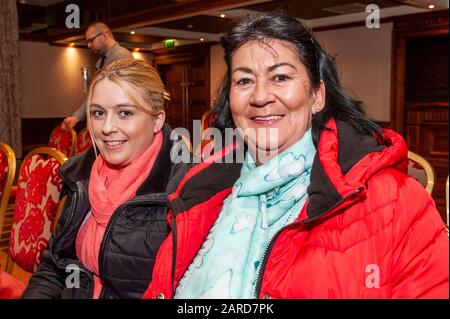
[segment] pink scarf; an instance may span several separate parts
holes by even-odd
[[[93,165],[91,172],[89,184],[89,200],[91,205],[92,213],[82,227],[79,232],[76,239],[76,253],[79,260],[85,267],[94,273],[94,299],[98,299],[102,286],[99,276],[99,252],[106,228],[111,217],[115,210],[122,204],[128,201],[134,197],[138,189],[148,177],[153,166],[162,144],[162,133],[160,132],[155,135],[153,142],[140,156],[127,166],[119,169],[112,167],[103,159],[102,155],[98,156]]]

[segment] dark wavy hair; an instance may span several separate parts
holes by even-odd
[[[227,35],[221,38],[220,42],[224,50],[227,67],[227,71],[223,81],[213,109],[214,126],[224,132],[225,128],[235,128],[231,113],[229,98],[231,82],[231,62],[234,52],[248,41],[256,40],[264,42],[269,39],[275,39],[287,41],[295,47],[300,61],[305,65],[311,86],[314,87],[320,84],[320,80],[324,81],[326,92],[326,99],[324,109],[312,116],[312,134],[314,142],[317,146],[318,139],[327,122],[332,118],[343,121],[351,125],[362,135],[372,135],[380,139],[380,127],[366,116],[361,107],[361,103],[357,101],[344,92],[338,77],[333,58],[326,53],[315,39],[309,30],[304,27],[302,23],[281,11],[267,13],[249,16],[237,23]]]

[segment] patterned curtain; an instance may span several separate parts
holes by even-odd
[[[21,110],[20,87],[20,72],[19,49],[19,32],[16,0],[0,0],[0,141],[7,143],[12,147],[17,157],[21,159]]]

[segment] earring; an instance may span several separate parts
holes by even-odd
[[[318,106],[314,106],[313,109],[313,114],[315,114],[321,111],[320,107]]]

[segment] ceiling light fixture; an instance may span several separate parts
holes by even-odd
[[[74,44],[73,42],[69,44],[69,47],[74,47],[75,46],[75,42]]]
[[[129,32],[133,35],[135,34],[135,31],[133,31]]]
[[[429,4],[428,7],[430,9],[434,9],[435,7],[435,5],[433,4]]]
[[[198,39],[202,42],[204,41],[204,38],[202,38]]]
[[[135,48],[134,51],[135,52],[139,52],[139,48]]]
[[[220,15],[221,18],[225,18],[227,16],[224,14],[220,14]]]

